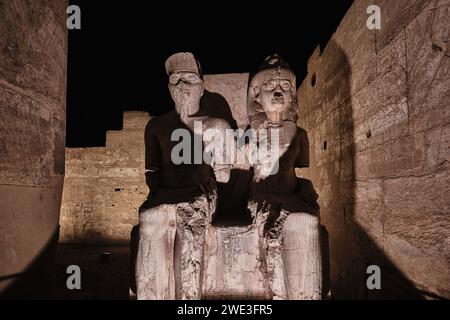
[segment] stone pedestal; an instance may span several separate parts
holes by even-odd
[[[136,268],[137,292],[138,299],[160,300],[233,299],[248,299],[269,300],[273,299],[312,300],[322,299],[322,265],[320,239],[320,222],[317,216],[306,213],[288,213],[283,211],[275,221],[268,222],[269,210],[264,206],[254,216],[256,221],[248,226],[214,226],[207,222],[207,215],[200,210],[189,210],[189,215],[183,208],[193,208],[192,203],[187,206],[182,203],[176,205],[164,205],[141,213],[139,243]]]
[[[267,268],[266,263],[264,245],[264,239],[259,235],[258,228],[254,225],[243,227],[216,227],[209,225],[206,230],[202,285],[202,297],[205,299],[272,299],[272,293],[266,273]]]

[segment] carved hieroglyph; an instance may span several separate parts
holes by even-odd
[[[250,204],[253,223],[247,226],[216,226],[208,225],[206,233],[202,286],[202,294],[204,299],[283,299],[287,298],[287,292],[283,274],[280,239],[282,225],[286,215],[282,214],[273,222],[269,221],[271,217],[269,207],[265,205],[260,208],[256,202]]]

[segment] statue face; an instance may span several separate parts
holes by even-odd
[[[177,112],[183,117],[186,117],[194,114],[198,111],[199,107],[199,103],[204,91],[204,85],[202,80],[197,74],[190,72],[177,72],[170,75],[169,80],[169,89],[172,99],[174,100]]]
[[[291,103],[292,99],[291,93],[292,87],[290,80],[277,77],[275,78],[270,78],[263,82],[260,87],[260,92],[257,101],[263,108],[265,112],[271,112],[282,113],[288,106]]]

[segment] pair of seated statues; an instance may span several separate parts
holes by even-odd
[[[135,267],[137,299],[322,299],[322,270],[319,213],[316,194],[308,181],[297,177],[294,169],[309,166],[307,133],[297,126],[296,82],[294,73],[280,56],[274,55],[267,57],[249,82],[247,110],[250,126],[245,130],[238,131],[225,119],[212,116],[210,112],[201,107],[201,99],[205,91],[200,65],[191,53],[176,53],[167,59],[165,66],[169,79],[168,87],[176,110],[150,120],[145,131],[145,164],[146,180],[150,191],[148,197],[139,210],[138,246]]]

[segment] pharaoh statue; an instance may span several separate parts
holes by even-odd
[[[265,238],[267,266],[267,271],[274,298],[285,299],[321,299],[322,289],[322,271],[320,241],[320,226],[317,196],[309,180],[297,178],[295,169],[309,166],[308,140],[306,132],[297,126],[297,117],[296,82],[295,75],[286,62],[278,55],[273,55],[266,58],[250,81],[248,97],[248,111],[251,127],[257,133],[259,146],[265,145],[269,154],[258,158],[254,165],[254,172],[249,199],[249,208],[255,221],[264,221],[264,230],[261,235]]]
[[[208,147],[218,153],[225,152],[225,144],[211,139],[206,142],[204,132],[212,128],[219,132],[223,132],[230,127],[226,121],[203,114],[200,109],[200,100],[204,92],[203,76],[199,63],[191,53],[176,53],[167,59],[165,65],[169,81],[168,87],[176,110],[150,120],[145,130],[145,159],[146,181],[150,191],[148,198],[142,205],[139,211],[139,225],[138,246],[135,270],[137,295],[137,299],[200,299],[200,275],[205,234],[205,227],[210,221],[216,207],[217,195],[216,182],[227,182],[231,167],[223,161],[205,161],[203,152]],[[188,147],[180,150],[180,145]]]

